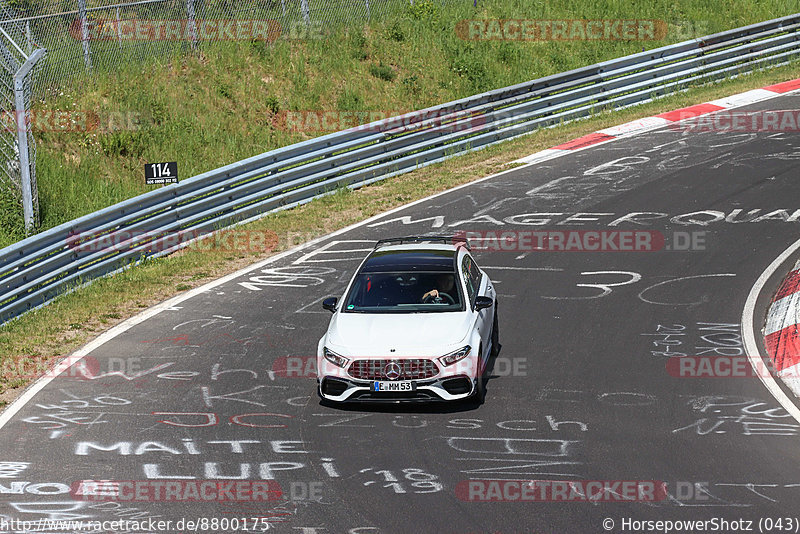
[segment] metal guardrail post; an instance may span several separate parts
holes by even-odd
[[[29,157],[27,109],[25,95],[25,79],[38,61],[46,55],[46,49],[36,49],[14,75],[13,79],[17,134],[17,143],[19,152],[21,184],[24,220],[26,234],[30,234],[34,226],[36,209],[33,204],[33,187],[31,175],[31,166],[36,162],[31,162]]]
[[[118,45],[121,50],[122,48],[122,42],[121,25],[120,10],[118,6],[116,8],[116,25],[118,41]]]
[[[91,57],[90,42],[89,44],[90,39],[87,16],[86,5],[85,0],[78,0],[79,14],[81,26],[81,40],[83,51],[85,66],[87,70],[91,71],[92,67]]]

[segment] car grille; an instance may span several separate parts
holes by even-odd
[[[348,372],[352,378],[364,380],[387,380],[388,378],[385,373],[385,369],[389,363],[396,363],[401,368],[400,376],[395,380],[413,380],[428,379],[438,375],[439,369],[431,359],[418,359],[395,360],[381,359],[356,360],[350,366]]]

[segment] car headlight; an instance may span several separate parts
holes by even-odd
[[[323,351],[324,358],[331,363],[339,367],[344,368],[349,363],[348,359],[332,351],[324,346]]]
[[[438,359],[440,363],[444,366],[448,366],[453,364],[465,358],[469,354],[471,350],[471,346],[468,345],[464,347],[439,358]]]

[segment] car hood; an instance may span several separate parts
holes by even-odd
[[[452,312],[394,314],[337,313],[332,320],[328,333],[327,342],[332,350],[341,349],[350,356],[379,356],[430,355],[431,351],[437,352],[464,343],[471,326],[472,317],[468,311]]]

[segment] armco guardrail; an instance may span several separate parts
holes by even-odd
[[[643,103],[698,82],[720,79],[758,68],[783,64],[800,53],[800,13],[781,18],[617,59],[466,98],[410,114],[394,125],[392,119],[328,135],[259,155],[137,197],[38,234],[0,251],[0,322],[4,322],[50,300],[57,295],[97,277],[112,273],[144,258],[164,254],[162,243],[188,232],[197,236],[278,209],[296,206],[342,186],[360,186],[557,123],[591,115],[600,109],[617,108]],[[114,236],[114,246],[103,245]],[[132,236],[120,243],[119,235]]]

